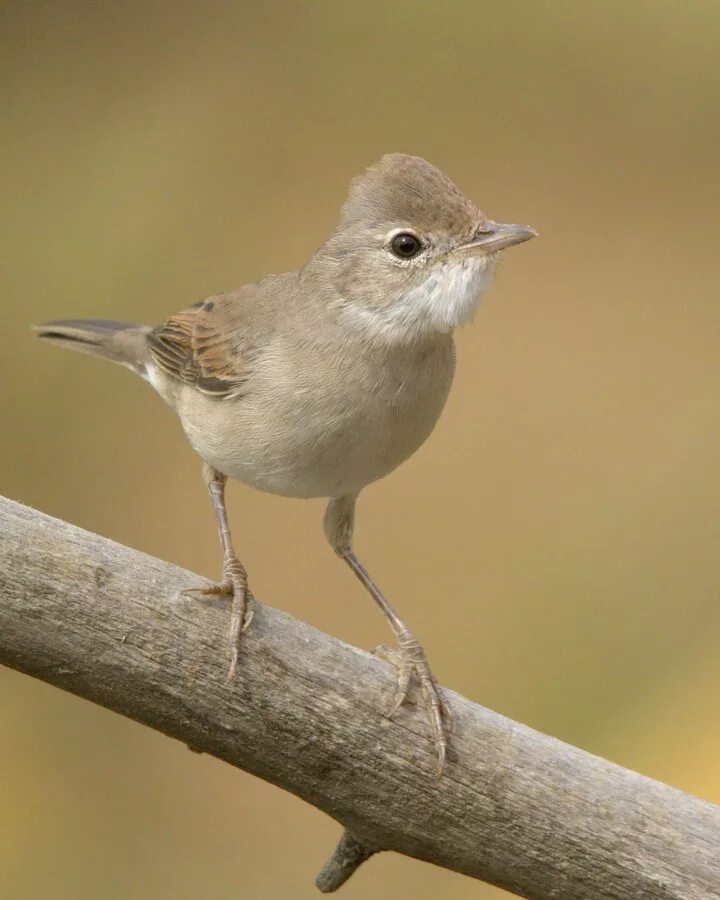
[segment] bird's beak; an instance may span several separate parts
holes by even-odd
[[[486,226],[478,233],[472,241],[458,248],[458,252],[470,256],[480,256],[487,255],[525,241],[537,236],[538,232],[529,226],[514,224],[502,224],[489,221]]]

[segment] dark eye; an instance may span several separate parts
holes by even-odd
[[[423,248],[423,246],[419,238],[413,234],[408,232],[401,232],[393,237],[390,246],[393,254],[402,259],[410,259],[416,256]]]

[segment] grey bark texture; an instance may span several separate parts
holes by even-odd
[[[441,779],[436,776],[436,755],[423,710],[408,703],[389,721],[382,714],[393,697],[395,678],[390,664],[262,604],[242,642],[238,678],[227,683],[227,603],[180,594],[202,582],[196,575],[0,497],[0,661],[145,724],[286,789],[326,812],[348,830],[317,881],[322,891],[337,888],[362,861],[379,849],[393,850],[496,884],[524,898],[564,900],[706,900],[720,897],[720,808],[527,728],[447,691],[455,719],[447,767]]]

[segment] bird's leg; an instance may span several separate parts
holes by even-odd
[[[203,473],[211,498],[217,521],[220,539],[223,550],[223,582],[206,588],[190,589],[190,592],[196,591],[203,594],[224,594],[232,597],[231,620],[229,635],[230,657],[229,680],[235,676],[237,668],[240,636],[249,626],[254,613],[254,602],[252,594],[249,589],[246,570],[238,558],[233,548],[225,503],[225,492],[226,476],[203,463]]]
[[[385,615],[395,636],[398,646],[398,678],[396,691],[392,707],[386,716],[391,717],[406,699],[413,674],[418,679],[433,735],[438,758],[438,773],[442,773],[446,759],[448,729],[444,719],[450,720],[450,710],[442,695],[441,689],[428,663],[424,649],[381,592],[353,551],[351,545],[354,517],[355,496],[348,496],[330,500],[325,517],[325,532],[336,553],[347,563]]]
[[[340,555],[350,567],[385,615],[395,636],[398,645],[399,659],[397,663],[398,675],[396,691],[392,707],[386,715],[390,718],[406,699],[412,675],[416,676],[419,682],[433,735],[438,757],[438,773],[442,773],[444,767],[447,748],[447,730],[442,716],[449,717],[449,710],[441,693],[441,689],[429,665],[424,649],[412,632],[408,629],[379,589],[353,551],[349,547]]]

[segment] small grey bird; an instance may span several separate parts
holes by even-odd
[[[218,524],[223,553],[223,582],[199,591],[231,596],[230,678],[236,673],[240,636],[250,623],[254,603],[244,568],[233,548],[224,499],[226,478],[233,478],[260,490],[290,497],[329,497],[324,520],[325,535],[336,553],[348,564],[386,616],[399,646],[398,683],[391,716],[405,699],[412,675],[420,684],[442,772],[446,754],[448,709],[421,645],[377,587],[351,548],[355,503],[361,489],[391,472],[421,446],[436,424],[448,395],[455,368],[453,329],[471,319],[484,289],[490,284],[499,251],[532,238],[537,233],[527,226],[499,224],[486,217],[442,172],[421,158],[391,153],[354,180],[334,233],[301,270],[272,276],[194,304],[156,327],[99,320],[62,320],[36,327],[41,339],[117,361],[143,377],[177,413],[190,443],[200,456]]]

